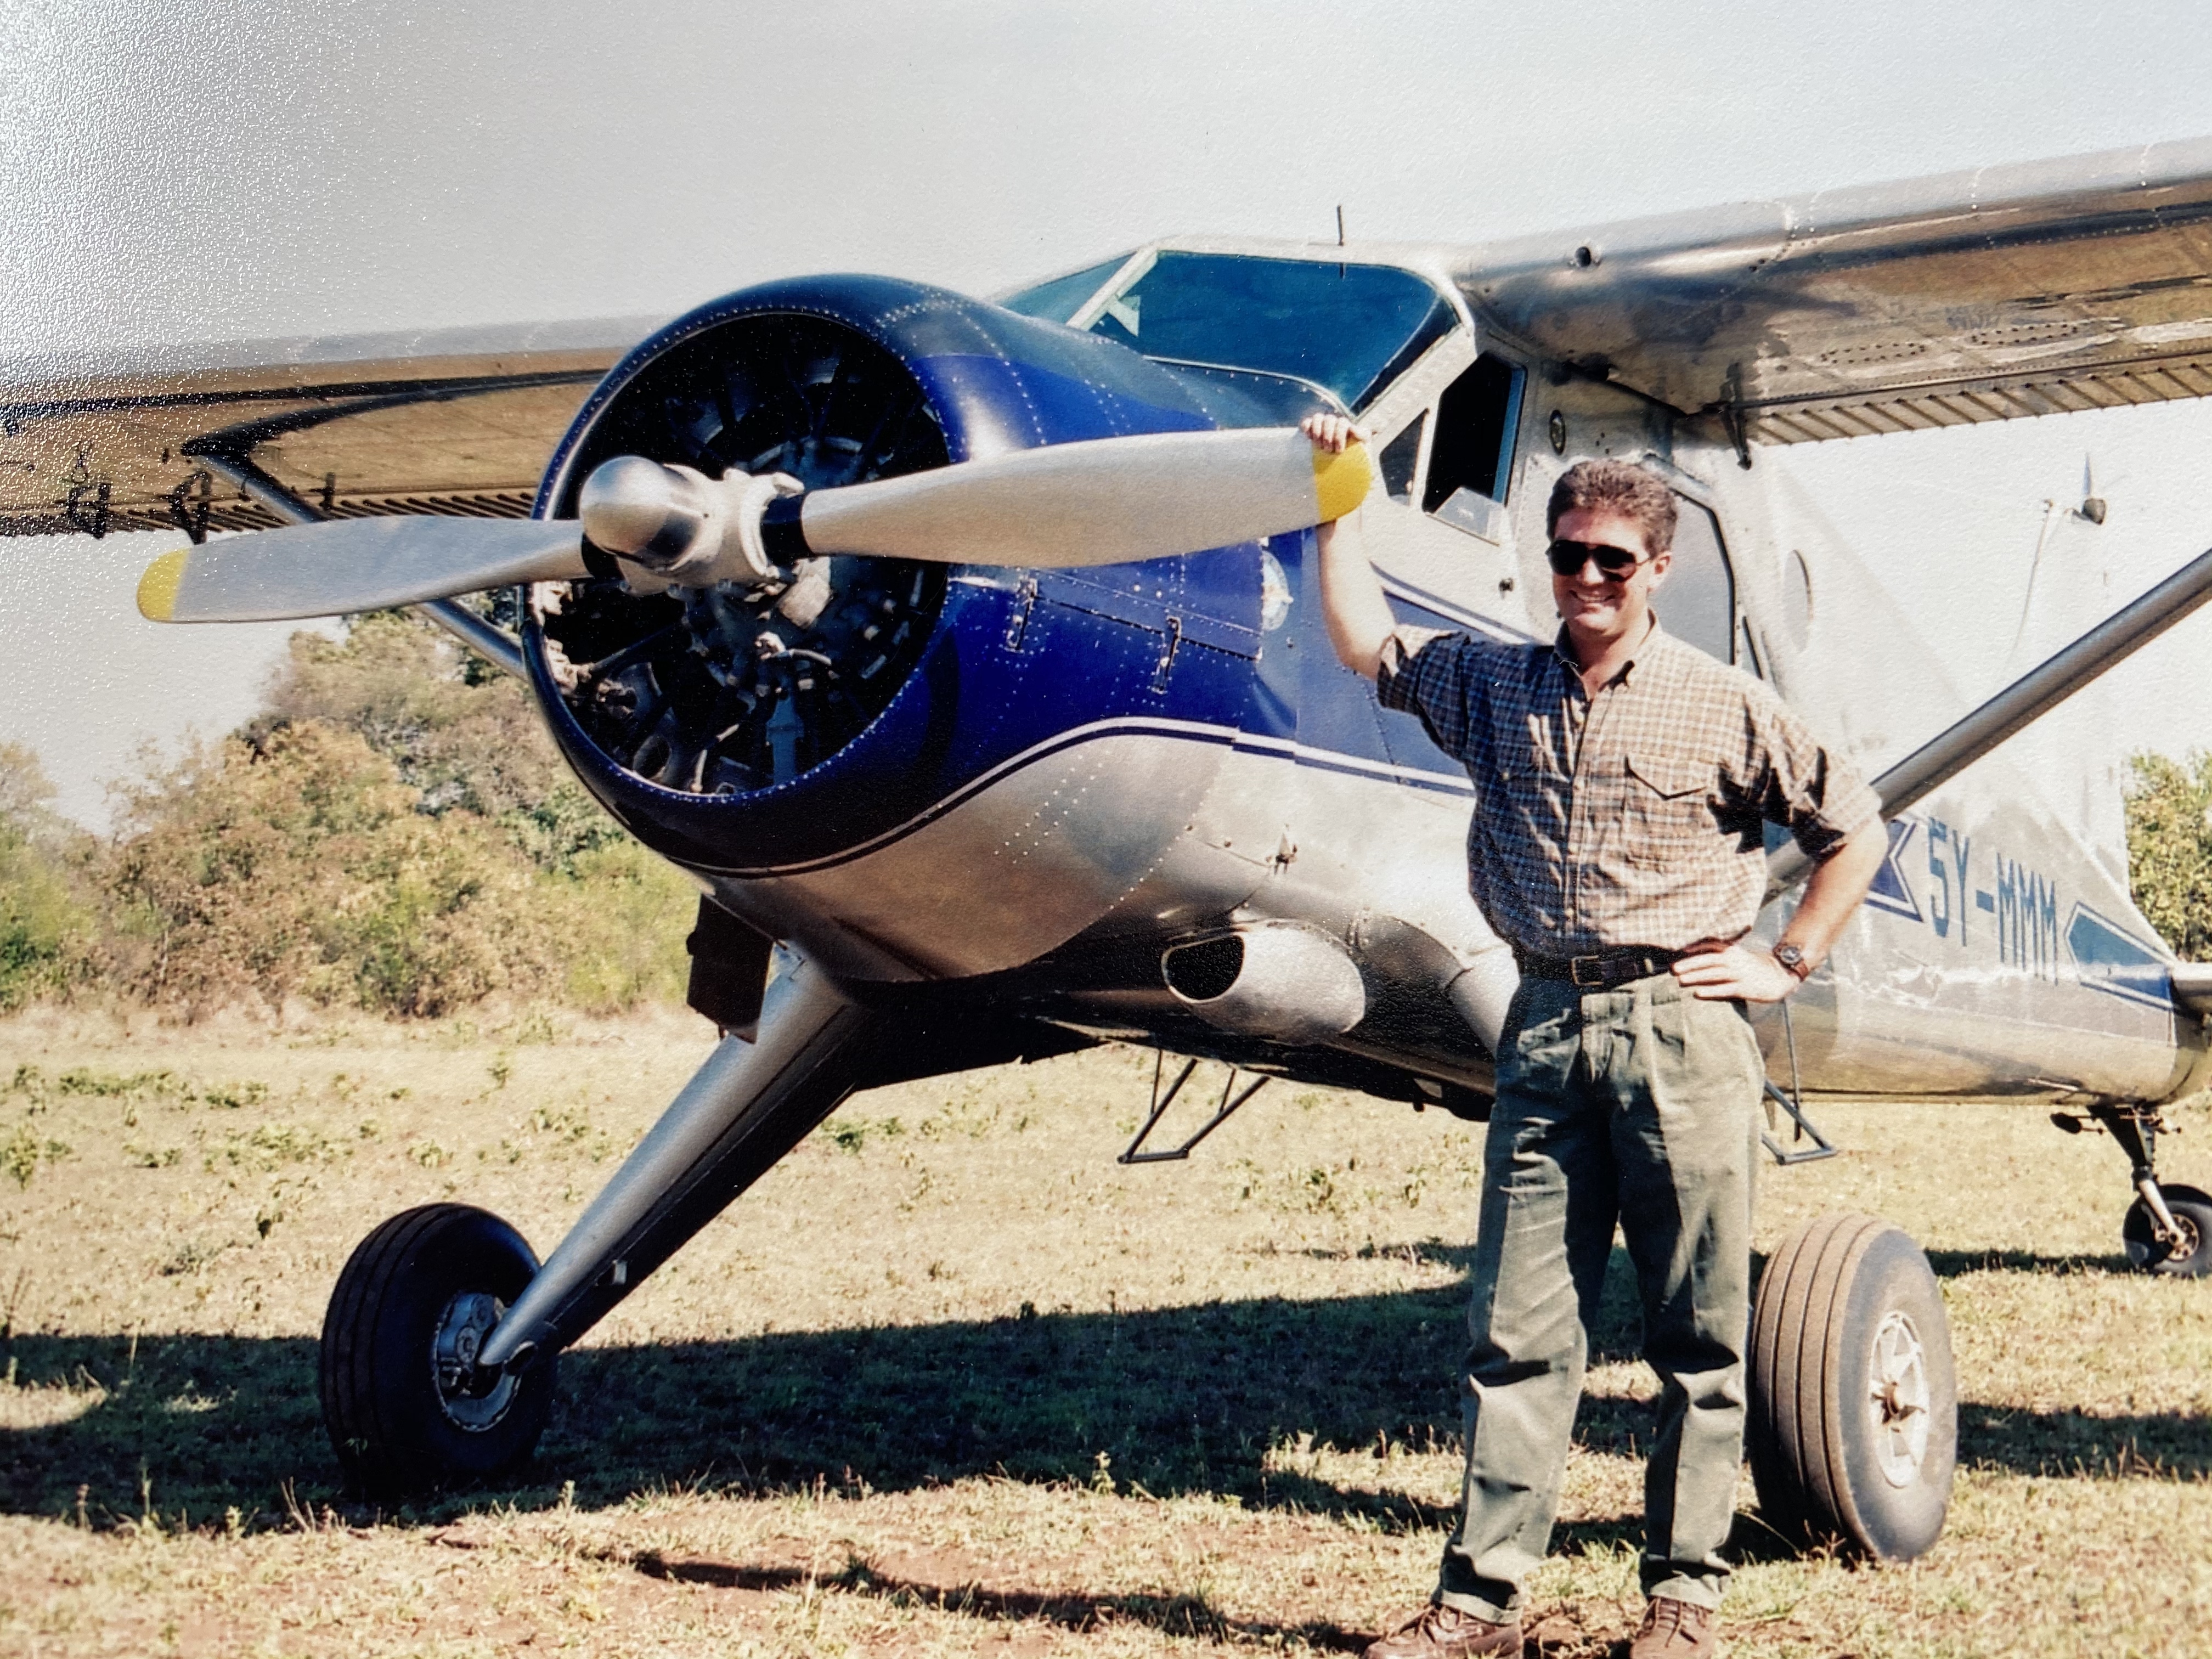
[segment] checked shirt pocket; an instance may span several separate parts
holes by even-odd
[[[1623,851],[1631,863],[1657,867],[1675,862],[1716,831],[1710,799],[1714,773],[1711,763],[1674,757],[1632,755],[1626,757],[1623,815]]]

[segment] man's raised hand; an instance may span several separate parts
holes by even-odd
[[[1353,444],[1366,442],[1370,434],[1346,416],[1318,411],[1306,416],[1300,424],[1300,428],[1316,447],[1332,453],[1340,453]]]

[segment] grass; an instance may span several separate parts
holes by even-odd
[[[1111,1161],[1139,1117],[1150,1059],[1118,1050],[882,1091],[850,1103],[564,1358],[555,1424],[523,1483],[384,1513],[346,1501],[313,1406],[314,1341],[329,1285],[355,1240],[391,1211],[443,1196],[495,1207],[548,1249],[707,1048],[703,1025],[671,1015],[603,1024],[125,1028],[44,1013],[0,1024],[0,1650],[14,1654],[827,1654],[1144,1655],[1349,1650],[1425,1595],[1458,1485],[1456,1367],[1480,1132],[1449,1118],[1333,1092],[1272,1086],[1185,1164],[1125,1170]],[[1761,1245],[1822,1208],[1864,1208],[1898,1219],[1928,1246],[1946,1290],[1962,1380],[1962,1471],[1945,1540],[1910,1568],[1870,1568],[1772,1548],[1746,1484],[1729,1632],[1736,1656],[2196,1655],[2212,1621],[2212,1286],[2134,1278],[2118,1258],[2125,1166],[2106,1142],[2065,1139],[2028,1106],[1844,1103],[1817,1113],[1845,1156],[1762,1176]],[[1553,1558],[1535,1589],[1551,1659],[1614,1652],[1632,1625],[1641,1464],[1652,1401],[1626,1284],[1609,1291]],[[2188,1135],[2168,1146],[2176,1179],[2212,1174]]]

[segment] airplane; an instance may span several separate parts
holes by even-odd
[[[360,1489],[394,1494],[498,1476],[527,1460],[547,1419],[559,1355],[858,1089],[1123,1041],[1182,1057],[1123,1161],[1183,1157],[1269,1078],[1334,1085],[1481,1120],[1515,965],[1467,892],[1463,845],[1475,791],[1423,732],[1334,659],[1318,614],[1311,526],[1352,510],[1401,617],[1514,641],[1550,634],[1543,503],[1558,473],[1588,456],[1641,460],[1676,489],[1681,520],[1659,614],[1679,637],[1765,680],[1877,780],[1890,847],[1871,895],[1830,960],[1790,1003],[1757,1012],[1778,1159],[1832,1152],[1807,1109],[1820,1096],[2010,1096],[2114,1137],[2131,1167],[2123,1242],[2137,1267],[2192,1277],[2212,1270],[2212,1196],[2158,1178],[2160,1109],[2207,1082],[2212,966],[2178,962],[2131,902],[2118,800],[2014,759],[2004,743],[2212,596],[2209,552],[1973,707],[1771,458],[1779,447],[2212,393],[2212,139],[1458,246],[1173,237],[985,301],[892,276],[833,275],[750,287],[670,321],[307,342],[16,371],[0,421],[0,529],[184,532],[140,583],[141,610],[174,623],[333,616],[412,604],[530,685],[562,756],[608,813],[702,888],[689,1000],[725,1037],[547,1258],[486,1210],[446,1202],[395,1215],[364,1238],[338,1276],[320,1340],[320,1402],[338,1461]],[[1956,1382],[1941,1298],[1923,1255],[1893,1225],[1826,1215],[1793,1232],[1764,1271],[1753,1324],[1749,1458],[1768,1520],[1881,1559],[1911,1559],[1941,1535],[1956,1452]],[[1200,1057],[1250,1079],[1177,1147],[1149,1140]],[[1370,443],[1320,459],[1295,428],[1312,410],[1354,416]],[[1804,861],[1770,838],[1770,939]]]

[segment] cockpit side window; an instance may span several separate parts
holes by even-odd
[[[1669,568],[1652,600],[1653,608],[1662,625],[1678,638],[1724,663],[1734,662],[1737,633],[1734,579],[1714,515],[1707,508],[1677,495],[1678,520]]]
[[[1382,448],[1376,460],[1388,496],[1397,502],[1410,504],[1421,444],[1428,418],[1425,410]]]
[[[1423,511],[1434,514],[1463,489],[1500,503],[1505,500],[1525,374],[1521,366],[1485,352],[1444,391],[1436,409],[1436,428],[1423,495]]]

